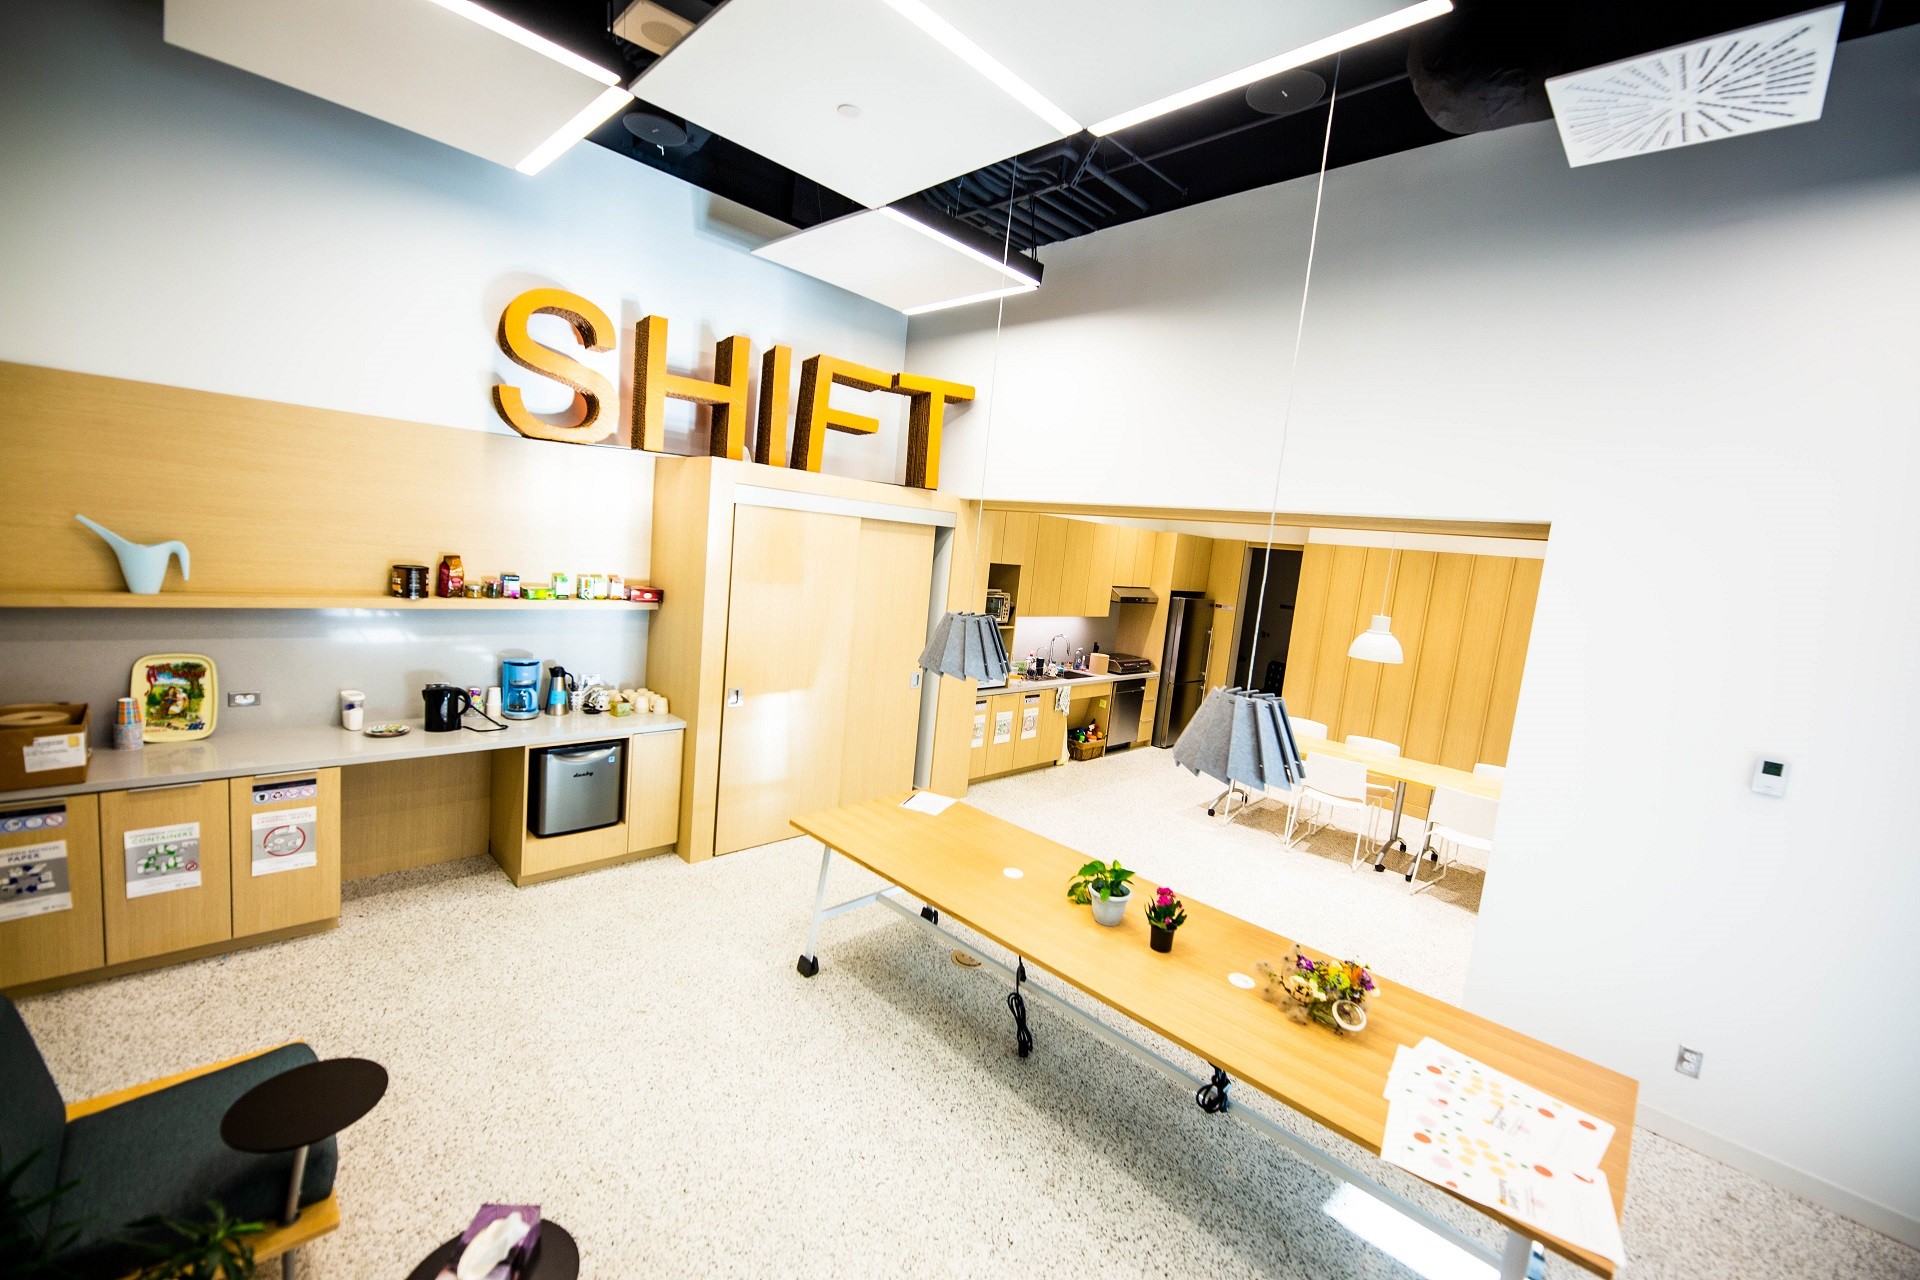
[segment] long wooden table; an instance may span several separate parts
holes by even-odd
[[[902,796],[801,816],[792,824],[824,845],[814,916],[798,969],[809,978],[818,972],[818,933],[825,918],[868,905],[884,905],[1016,979],[1017,988],[1027,964],[1043,969],[1205,1061],[1216,1072],[1211,1079],[1186,1070],[1036,986],[1024,989],[1178,1078],[1202,1085],[1199,1101],[1224,1079],[1253,1087],[1377,1155],[1388,1111],[1383,1091],[1396,1048],[1431,1037],[1617,1126],[1603,1163],[1618,1215],[1624,1204],[1637,1095],[1636,1081],[1383,977],[1381,994],[1369,1002],[1366,1031],[1343,1038],[1320,1024],[1298,1025],[1251,990],[1232,985],[1229,974],[1252,975],[1258,960],[1280,960],[1292,942],[1192,898],[1184,899],[1188,918],[1169,955],[1150,951],[1142,910],[1130,908],[1121,927],[1103,928],[1065,898],[1065,886],[1087,856],[957,801],[937,816],[902,807]],[[1523,1278],[1537,1231],[1478,1204],[1473,1205],[1509,1229],[1508,1245],[1500,1255],[1254,1112],[1230,1107],[1225,1112],[1288,1144],[1296,1153],[1501,1268],[1502,1277]],[[880,876],[893,886],[831,907],[826,902],[827,877],[837,853]],[[1009,967],[938,926],[941,913],[961,920],[1017,957]],[[1612,1262],[1567,1243],[1546,1237],[1540,1243],[1602,1276],[1613,1275]],[[1135,897],[1150,898],[1155,886],[1136,881]],[[927,904],[918,911],[902,895]]]
[[[1386,852],[1410,853],[1400,832],[1405,807],[1406,790],[1409,783],[1431,787],[1445,787],[1498,801],[1502,790],[1502,779],[1407,757],[1362,749],[1324,739],[1297,735],[1295,741],[1297,751],[1303,759],[1310,754],[1324,755],[1364,764],[1370,773],[1393,779],[1395,787],[1391,824],[1386,837],[1376,848],[1375,871],[1383,871]],[[1410,881],[1414,872],[1410,869],[1406,876]]]

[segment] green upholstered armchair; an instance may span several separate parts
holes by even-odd
[[[309,1045],[295,1042],[66,1106],[45,1062],[12,1001],[0,995],[0,1167],[12,1167],[38,1151],[14,1192],[28,1202],[62,1185],[75,1184],[51,1205],[38,1210],[28,1227],[41,1234],[60,1226],[78,1227],[78,1236],[58,1259],[78,1276],[122,1277],[145,1260],[124,1242],[131,1223],[152,1214],[191,1219],[205,1217],[205,1201],[218,1200],[236,1219],[268,1222],[271,1229],[250,1239],[258,1259],[273,1257],[338,1227],[340,1214],[331,1190],[338,1158],[333,1138],[311,1147],[302,1183],[300,1219],[280,1227],[293,1157],[247,1155],[227,1148],[220,1138],[221,1119],[230,1105],[260,1081],[317,1059]]]

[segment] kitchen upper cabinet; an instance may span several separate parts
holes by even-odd
[[[1034,561],[1040,516],[1032,512],[1004,512],[1001,530],[1000,554],[997,558],[1000,562],[1020,565],[1024,572]]]
[[[1065,589],[1068,526],[1073,522],[1053,517],[1040,517],[1037,521],[1034,556],[1031,570],[1022,573],[1022,592],[1032,596],[1016,602],[1020,613],[1029,616],[1059,616]],[[1031,589],[1026,583],[1031,577]]]
[[[1079,612],[1088,616],[1105,617],[1111,609],[1111,591],[1115,584],[1114,571],[1119,530],[1114,526],[1107,524],[1091,524],[1092,536],[1091,555],[1083,593],[1083,605]]]

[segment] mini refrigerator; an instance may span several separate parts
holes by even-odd
[[[532,750],[529,754],[528,830],[537,837],[550,837],[614,825],[620,822],[624,807],[624,741],[613,741]]]

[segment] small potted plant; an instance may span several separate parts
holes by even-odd
[[[1169,887],[1163,885],[1158,887],[1154,902],[1145,908],[1145,915],[1150,927],[1150,945],[1155,952],[1167,953],[1171,951],[1174,933],[1187,919],[1183,904]]]
[[[1110,863],[1093,860],[1084,865],[1070,883],[1068,889],[1069,900],[1079,904],[1090,904],[1096,923],[1107,926],[1119,926],[1132,892],[1129,883],[1134,874],[1116,860]]]

